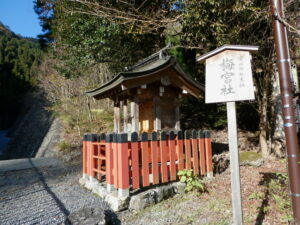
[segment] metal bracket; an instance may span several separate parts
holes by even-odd
[[[289,155],[287,155],[285,156],[293,158],[300,157],[300,154],[291,154]]]
[[[290,193],[290,195],[296,197],[300,197],[300,194],[296,193]]]

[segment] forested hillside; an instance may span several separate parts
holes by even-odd
[[[24,94],[33,88],[37,83],[37,69],[42,56],[39,45],[37,40],[29,38],[24,38],[13,33],[10,29],[0,22],[0,100],[1,104],[0,111],[0,130],[7,128],[12,124],[17,116],[20,105]]]
[[[79,1],[63,0],[59,1],[45,0],[37,0],[35,8],[44,30],[44,34],[39,37],[41,42],[48,52],[48,56],[42,67],[43,80],[42,86],[48,94],[48,98],[54,105],[54,111],[61,115],[72,127],[73,131],[80,135],[85,131],[98,132],[104,128],[99,121],[103,117],[99,111],[100,105],[96,105],[84,95],[84,91],[96,87],[110,79],[119,71],[123,71],[139,60],[170,44],[169,53],[175,56],[187,73],[200,82],[204,82],[204,67],[195,61],[196,57],[220,46],[226,44],[259,45],[259,53],[253,57],[253,75],[256,88],[256,101],[238,104],[238,113],[239,129],[257,131],[263,155],[267,157],[269,154],[282,155],[282,146],[283,136],[277,135],[279,97],[278,91],[274,86],[278,79],[275,64],[275,54],[268,1],[233,1],[205,0],[171,1],[167,0],[151,1],[138,0],[134,1],[103,1],[93,0]],[[183,102],[181,123],[184,129],[200,128],[221,129],[226,126],[225,106],[221,104],[205,105],[203,99],[189,99]],[[293,0],[286,3],[287,21],[293,27],[297,27],[299,1]],[[299,37],[291,30],[290,35],[291,58],[296,62],[300,44]]]

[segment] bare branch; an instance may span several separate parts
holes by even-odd
[[[65,12],[71,14],[82,14],[94,16],[103,18],[123,24],[133,24],[134,27],[139,29],[139,32],[145,33],[148,32],[157,31],[161,28],[166,28],[170,24],[178,22],[182,16],[182,12],[178,12],[170,14],[168,10],[161,8],[157,9],[157,11],[151,11],[150,13],[146,13],[141,11],[140,10],[147,1],[147,0],[143,2],[136,8],[133,4],[131,5],[126,4],[127,7],[125,9],[114,6],[106,2],[99,2],[92,0],[67,0],[71,3],[77,3],[85,7],[83,8],[74,6],[73,9],[65,8],[64,9]]]
[[[300,29],[297,29],[297,28],[293,26],[289,23],[283,18],[282,18],[278,13],[275,17],[287,27],[289,28],[289,31],[297,34],[300,35]]]

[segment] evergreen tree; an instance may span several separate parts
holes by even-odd
[[[11,125],[18,113],[18,109],[22,100],[24,94],[35,86],[37,79],[36,69],[41,57],[41,52],[37,40],[22,38],[16,35],[0,22],[0,101],[2,106],[0,109],[0,129],[6,128]]]

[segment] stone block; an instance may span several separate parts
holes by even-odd
[[[144,192],[143,192],[131,197],[131,199],[129,205],[129,209],[137,211],[145,208],[156,203],[157,201],[157,196],[158,194],[156,190],[149,190]]]
[[[159,186],[154,189],[152,189],[142,192],[131,197],[129,205],[129,209],[132,210],[137,211],[143,209],[147,207],[155,204],[162,201],[162,200],[167,199],[174,196],[176,194],[175,190],[179,189],[174,188],[174,184],[168,184],[163,186]],[[181,187],[180,185],[177,186]]]
[[[174,183],[173,184],[174,192],[177,194],[181,194],[185,193],[185,190],[186,184],[181,182],[176,182]]]
[[[66,220],[65,224],[78,225],[105,225],[107,224],[106,217],[104,210],[99,208],[83,208],[71,214],[70,214]]]
[[[106,187],[106,186],[103,185],[105,184],[99,183],[97,184],[93,184],[92,191],[94,193],[98,195],[103,198],[108,194]]]
[[[123,198],[118,197],[118,192],[116,191],[111,193],[110,193],[106,195],[104,199],[109,205],[113,211],[119,211],[123,210],[128,209],[129,205],[130,197],[121,197]]]
[[[85,184],[88,180],[89,179],[85,176],[83,176],[79,179],[79,183],[84,186]]]
[[[97,179],[90,177],[89,178],[85,183],[85,187],[89,190],[93,190],[92,189],[98,186],[99,182]]]
[[[162,200],[166,199],[175,195],[174,189],[172,185],[173,184],[167,184],[169,185],[160,186],[156,187],[155,190],[157,194],[157,202],[161,202]]]

